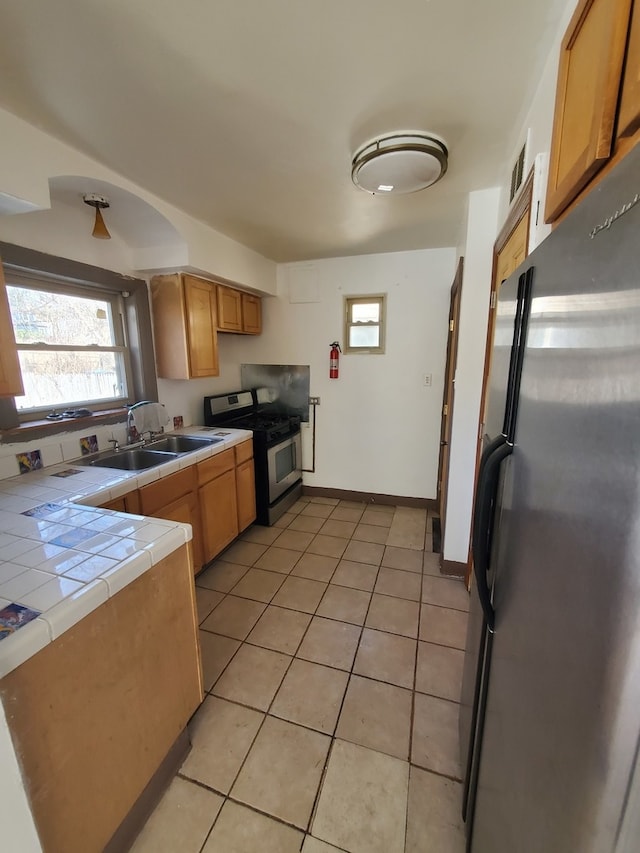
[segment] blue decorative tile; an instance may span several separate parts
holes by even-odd
[[[95,537],[95,531],[89,530],[85,528],[76,528],[55,538],[50,540],[50,544],[57,545],[68,548],[73,548],[90,538]]]
[[[21,513],[24,515],[32,517],[45,518],[51,514],[67,508],[64,506],[66,505],[53,503],[45,503]]]
[[[40,615],[40,611],[35,610],[15,603],[11,603],[0,610],[0,640],[12,634],[21,627]]]

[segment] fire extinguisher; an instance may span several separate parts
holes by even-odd
[[[341,351],[340,346],[338,341],[334,341],[331,345],[329,379],[335,379],[339,378],[339,354]]]

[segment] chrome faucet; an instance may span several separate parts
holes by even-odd
[[[151,403],[154,401],[139,401],[128,407],[127,420],[127,445],[130,446],[134,445],[141,446],[144,444],[144,440],[135,427],[133,420],[133,411],[137,408]]]

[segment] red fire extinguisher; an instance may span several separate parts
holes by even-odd
[[[339,342],[335,341],[331,344],[329,379],[335,379],[339,378],[339,354],[341,351]]]

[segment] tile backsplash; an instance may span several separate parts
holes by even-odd
[[[77,459],[84,453],[100,450],[109,449],[109,439],[114,438],[123,444],[126,440],[126,423],[95,426],[95,433],[86,437],[79,431],[58,434],[46,438],[42,437],[26,443],[22,441],[10,444],[0,444],[0,480],[16,476],[21,472],[18,457],[24,457],[25,467],[35,451],[39,451],[42,468]]]

